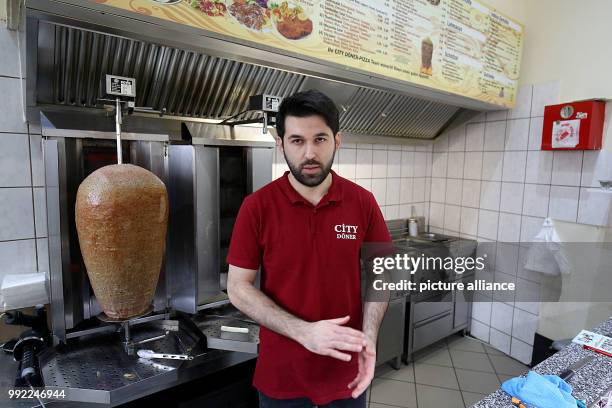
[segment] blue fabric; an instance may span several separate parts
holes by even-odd
[[[572,387],[558,376],[552,375],[541,375],[531,370],[526,377],[518,377],[507,380],[502,385],[502,389],[509,394],[521,400],[522,402],[537,408],[576,408],[577,404],[576,399],[571,395]]]

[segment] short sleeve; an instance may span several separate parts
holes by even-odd
[[[233,229],[228,254],[226,260],[228,264],[246,269],[257,270],[261,263],[262,253],[262,249],[260,245],[260,220],[257,214],[255,203],[251,197],[247,197],[243,202],[241,206],[235,223]]]
[[[369,221],[364,242],[391,242],[391,238],[383,216],[380,210],[380,208],[373,195],[370,192],[369,197]]]

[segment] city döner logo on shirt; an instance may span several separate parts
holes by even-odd
[[[357,232],[358,226],[354,225],[340,224],[334,225],[334,230],[336,234],[336,239],[354,240],[358,239],[357,238]]]

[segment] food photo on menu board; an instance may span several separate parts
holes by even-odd
[[[371,74],[475,99],[503,107],[514,107],[517,90],[523,40],[523,26],[480,1],[474,0],[88,0],[96,3],[204,30],[236,39],[249,41],[248,46],[272,48]]]

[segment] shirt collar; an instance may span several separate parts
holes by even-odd
[[[331,169],[332,178],[332,182],[327,192],[316,207],[319,207],[328,203],[341,201],[343,197],[343,190],[342,183],[339,176]],[[289,171],[286,171],[283,176],[280,184],[281,188],[292,204],[301,203],[312,205],[296,191],[289,181]]]

